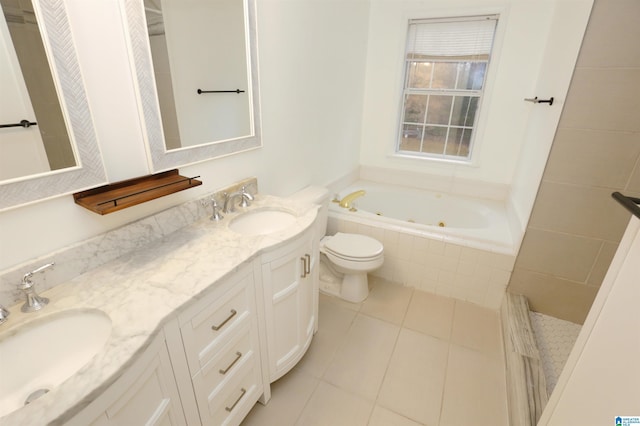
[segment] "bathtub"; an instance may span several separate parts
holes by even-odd
[[[355,211],[340,207],[337,203],[331,202],[329,208],[328,234],[339,232],[352,232],[371,236],[382,242],[385,248],[385,265],[372,274],[405,285],[472,302],[495,309],[499,309],[515,260],[515,249],[508,215],[503,202],[426,191],[360,180],[339,191],[336,198],[341,198],[357,190],[365,190],[367,194],[354,200]]]

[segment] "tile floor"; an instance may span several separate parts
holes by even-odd
[[[313,426],[355,426],[359,425],[392,426],[426,425],[431,426],[496,426],[507,425],[505,370],[498,313],[473,304],[404,287],[373,278],[369,297],[362,304],[353,304],[324,295],[320,296],[319,329],[306,355],[295,368],[272,385],[272,398],[266,406],[256,404],[245,420],[242,426]]]

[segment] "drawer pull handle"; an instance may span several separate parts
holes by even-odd
[[[225,375],[237,362],[242,356],[242,353],[238,351],[236,353],[236,357],[227,368],[223,369],[220,369],[219,372],[220,374]]]
[[[230,312],[230,314],[223,322],[216,326],[217,325],[213,325],[211,326],[212,330],[217,331],[219,330],[229,321],[237,314],[237,311],[234,309],[233,308]]]
[[[246,393],[246,389],[242,388],[241,389],[241,393],[239,397],[233,404],[231,407],[225,407],[225,410],[229,412],[231,412],[244,396]]]
[[[311,262],[311,258],[309,254],[305,254],[306,261],[305,264],[306,268],[305,271],[305,275],[306,275],[310,274],[311,270],[310,271]]]

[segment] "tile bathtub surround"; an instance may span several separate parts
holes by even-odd
[[[410,287],[470,302],[496,310],[500,307],[513,267],[515,256],[478,249],[448,242],[443,239],[432,239],[374,227],[347,220],[329,217],[328,235],[338,232],[356,233],[371,236],[384,244],[385,262],[381,268],[373,272],[373,275]]]
[[[256,178],[248,178],[196,200],[187,202],[160,212],[47,255],[24,263],[5,271],[0,271],[0,305],[11,306],[21,301],[24,295],[16,289],[24,274],[45,264],[55,262],[55,267],[34,278],[37,293],[44,291],[133,251],[137,250],[163,238],[182,228],[191,224],[211,214],[211,206],[201,204],[201,200],[207,200],[214,197],[221,207],[224,199],[224,192],[232,193],[239,190],[243,186],[247,186],[247,190],[254,195],[258,190]]]
[[[320,296],[319,329],[307,353],[294,369],[272,385],[272,398],[266,406],[257,403],[244,422],[242,426],[292,426],[296,425],[369,426],[451,426],[465,424],[504,426],[508,425],[505,376],[501,334],[497,312],[466,302],[398,285],[376,277],[370,277],[370,296],[361,304],[353,304],[325,295]]]

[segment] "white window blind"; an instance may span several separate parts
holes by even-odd
[[[497,18],[492,16],[450,21],[434,20],[414,20],[410,21],[407,43],[407,55],[422,56],[484,56],[489,55],[492,46]]]

